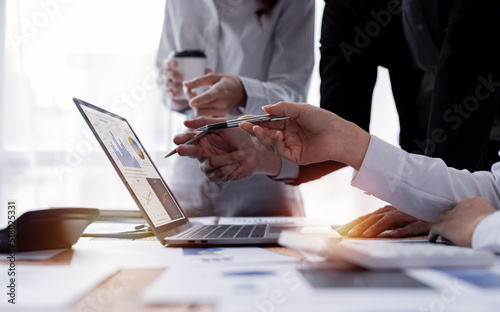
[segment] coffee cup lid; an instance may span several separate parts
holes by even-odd
[[[182,51],[172,51],[170,54],[171,57],[206,57],[205,52],[202,50],[184,50]]]

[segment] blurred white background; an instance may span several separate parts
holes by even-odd
[[[49,207],[93,207],[105,209],[138,209],[94,138],[72,101],[72,97],[77,97],[127,117],[161,172],[168,169],[168,160],[163,160],[163,155],[172,148],[170,125],[178,119],[162,105],[160,88],[156,84],[155,57],[163,21],[164,1],[148,0],[51,0],[25,1],[5,0],[0,2],[0,72],[0,184],[0,226],[7,223],[7,201],[13,199],[18,201],[18,215],[27,210]],[[346,168],[320,179],[300,186],[304,198],[307,214],[312,217],[320,217],[332,224],[340,224],[385,205],[381,202],[350,186],[352,170]],[[380,68],[374,97],[371,132],[397,146],[399,127],[387,72]],[[308,103],[319,105],[319,76],[317,65],[313,74]],[[316,64],[319,60],[319,33],[324,1],[316,0]]]

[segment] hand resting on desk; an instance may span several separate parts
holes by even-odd
[[[336,229],[339,234],[346,235],[353,237],[358,237],[373,238],[387,230],[392,230],[389,235],[394,238],[398,238],[422,235],[426,235],[429,233],[432,223],[420,220],[396,209],[395,207],[388,205],[373,212],[360,217]]]
[[[441,212],[439,216],[439,221],[434,224],[420,220],[402,212],[391,206],[386,206],[372,213],[362,216],[351,222],[336,229],[339,234],[367,238],[374,237],[386,230],[394,229],[389,235],[394,238],[412,236],[426,234],[430,232],[435,233],[459,246],[471,247],[473,234],[478,224],[487,216],[497,211],[495,207],[485,199],[480,197],[463,199],[452,209]]]
[[[453,209],[441,212],[439,215],[439,221],[432,226],[431,232],[439,235],[459,246],[471,247],[473,234],[479,223],[486,217],[497,211],[497,209],[486,199],[479,197],[473,198],[463,198]]]

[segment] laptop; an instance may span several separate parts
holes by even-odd
[[[193,225],[185,214],[138,138],[126,119],[103,109],[78,99],[73,98],[76,105],[140,210],[154,234],[163,245],[175,246],[240,245],[276,245],[281,231],[288,230],[304,232],[327,233],[340,240],[341,236],[327,225],[315,226],[292,224],[214,225]]]

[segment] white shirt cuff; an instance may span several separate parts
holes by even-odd
[[[298,176],[299,174],[299,170],[300,166],[297,164],[289,161],[285,159],[281,158],[281,169],[278,175],[270,178],[277,181],[289,182],[293,182]]]
[[[404,157],[404,152],[398,148],[384,141],[371,134],[369,145],[361,166],[359,170],[354,172],[351,185],[379,198],[385,200],[389,199],[394,191],[397,184],[401,179],[401,171],[393,169]]]
[[[364,159],[359,171],[354,174],[351,185],[367,192],[382,200],[387,202],[394,206],[398,209],[417,218],[427,221],[436,221],[439,213],[445,209],[449,209],[447,201],[436,194],[425,189],[424,185],[429,177],[419,170],[425,160],[422,156],[409,154],[403,150],[384,141],[371,134],[370,142]]]
[[[472,248],[477,249],[483,249],[490,250],[495,252],[500,253],[500,211],[497,211],[480,221],[473,233],[472,240]]]
[[[242,83],[245,90],[247,96],[247,100],[245,110],[245,114],[249,115],[252,114],[260,115],[264,113],[262,106],[269,104],[274,104],[272,103],[267,103],[266,91],[262,84],[259,80],[238,76],[238,77]]]

